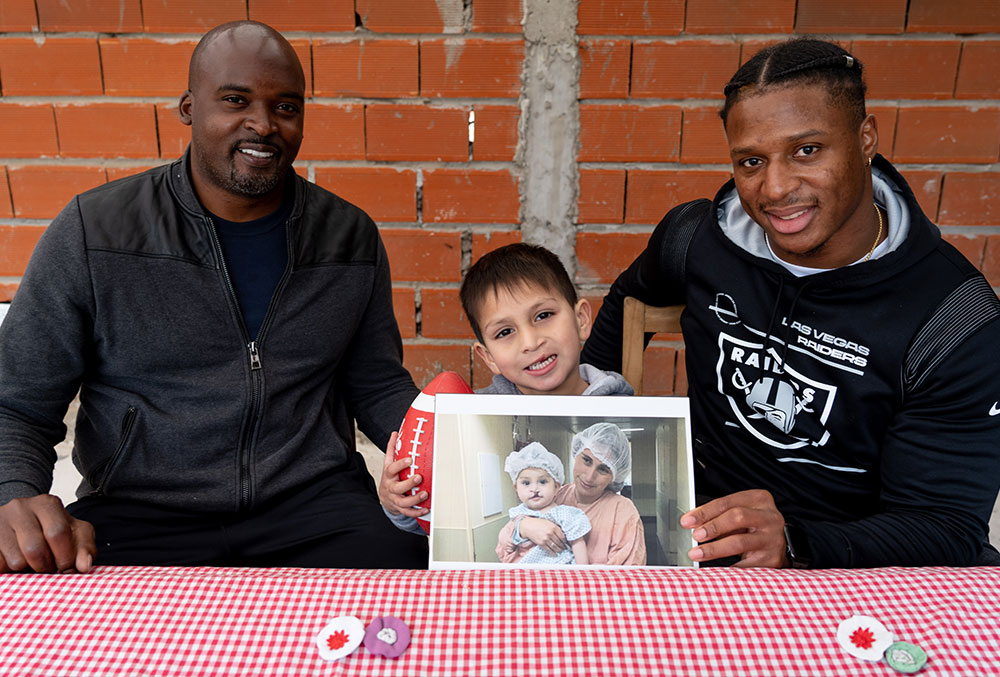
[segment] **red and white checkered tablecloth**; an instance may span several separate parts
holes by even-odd
[[[884,663],[866,663],[844,654],[834,640],[838,622],[856,613],[878,618],[898,637],[923,647],[929,660],[920,675],[1000,676],[1000,569],[903,569],[800,571],[656,568],[574,571],[518,569],[426,572],[280,569],[147,568],[104,567],[88,575],[0,575],[0,676],[111,676],[294,675],[657,675],[828,676],[896,674]],[[412,628],[412,647],[397,661],[377,657],[361,649],[338,663],[321,660],[314,640],[317,634],[334,616],[355,615],[366,625],[377,615],[398,615]]]

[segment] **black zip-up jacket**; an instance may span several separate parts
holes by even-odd
[[[947,242],[921,211],[905,181],[888,162],[877,156],[874,167],[891,187],[897,211],[908,213],[909,234],[894,250],[870,261],[797,278],[776,262],[751,253],[728,236],[719,223],[734,195],[734,182],[727,183],[712,202],[701,200],[674,208],[657,226],[644,253],[612,284],[581,359],[607,371],[620,369],[622,304],[627,294],[654,305],[688,304],[682,318],[699,494],[712,498],[747,489],[769,489],[786,520],[803,528],[812,550],[814,567],[974,564],[984,542],[1000,478],[1000,303],[978,271]],[[674,232],[693,219],[695,228],[685,252],[677,256]]]
[[[294,174],[295,199],[287,227],[288,267],[277,286],[258,336],[248,337],[213,227],[192,190],[186,156],[174,163],[99,187],[75,197],[43,233],[0,331],[0,503],[46,492],[51,484],[55,445],[64,438],[63,414],[79,387],[81,404],[76,425],[74,461],[84,478],[77,495],[100,494],[208,512],[236,512],[303,485],[346,462],[353,449],[352,419],[382,449],[418,392],[402,363],[402,344],[392,310],[389,265],[375,224],[363,211]]]

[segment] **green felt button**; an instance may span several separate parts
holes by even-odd
[[[885,653],[885,659],[892,668],[903,673],[914,673],[920,670],[926,664],[927,658],[926,653],[919,647],[911,643],[899,641],[889,646]]]

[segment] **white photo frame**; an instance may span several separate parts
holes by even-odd
[[[530,442],[539,442],[563,462],[566,484],[574,482],[570,443],[575,434],[597,423],[617,424],[629,438],[632,456],[632,477],[619,494],[631,500],[640,515],[646,552],[646,563],[625,566],[698,566],[687,557],[688,550],[696,545],[689,530],[680,528],[679,517],[695,506],[689,400],[685,397],[606,397],[440,394],[435,397],[433,472],[430,521],[430,569],[503,568],[517,567],[548,568],[565,565],[504,563],[498,554],[498,536],[510,520],[509,509],[520,504],[510,476],[502,470],[508,454]],[[611,533],[605,519],[599,517],[591,534]],[[616,569],[619,565],[595,563],[590,565]],[[578,571],[584,567],[567,566]]]

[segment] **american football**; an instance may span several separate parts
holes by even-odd
[[[451,393],[466,394],[474,392],[456,372],[446,371],[438,375],[418,394],[404,418],[396,441],[395,459],[410,456],[413,460],[409,467],[400,472],[400,480],[405,480],[414,473],[422,475],[422,483],[413,489],[414,494],[424,489],[429,496],[417,506],[429,509],[431,504],[432,478],[431,474],[434,439],[434,396],[439,393]],[[425,532],[430,533],[430,512],[416,519]]]

